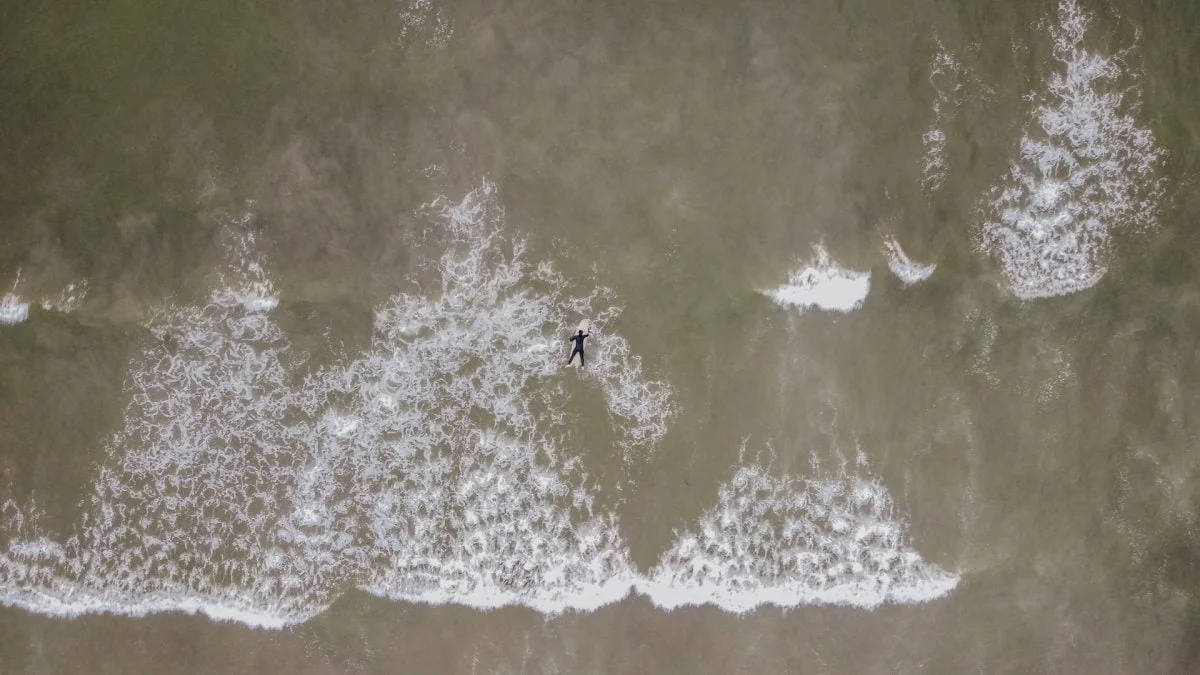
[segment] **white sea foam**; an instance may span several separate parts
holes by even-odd
[[[964,323],[968,328],[976,349],[971,370],[991,386],[998,385],[999,379],[991,364],[991,360],[999,334],[999,327],[993,317],[989,314],[980,310],[972,310],[966,315]]]
[[[922,142],[924,150],[924,155],[922,163],[922,184],[926,191],[933,191],[939,188],[947,175],[947,167],[945,155],[946,135],[937,125],[941,122],[940,114],[932,127],[922,134]]]
[[[85,279],[81,281],[70,283],[55,296],[43,298],[39,304],[45,311],[55,311],[67,313],[77,310],[81,305],[87,294],[89,287],[89,282]]]
[[[1137,126],[1138,92],[1134,86],[1123,84],[1122,60],[1087,51],[1082,45],[1089,19],[1072,0],[1059,4],[1058,25],[1052,28],[1055,57],[1063,69],[1050,78],[1045,94],[1032,93],[1030,98],[1038,103],[1033,113],[1033,124],[1021,140],[1019,159],[1011,163],[1007,178],[995,188],[985,207],[986,220],[978,243],[984,251],[996,253],[1013,294],[1028,299],[1073,293],[1093,286],[1105,273],[1112,228],[1145,226],[1154,222],[1162,183],[1152,177],[1165,154],[1149,129]]]
[[[433,0],[401,0],[402,8],[399,13],[400,29],[399,42],[406,43],[421,31],[425,33],[425,44],[431,47],[439,48],[447,45],[453,35],[453,22],[439,4],[435,4]]]
[[[908,257],[894,237],[887,237],[884,242],[885,249],[888,256],[888,265],[890,270],[906,285],[916,284],[929,278],[936,269],[936,264],[923,264],[913,261]]]
[[[673,407],[667,385],[645,381],[624,340],[602,328],[619,312],[603,288],[585,297],[569,297],[565,280],[548,265],[530,266],[523,261],[523,243],[506,238],[496,224],[503,218],[493,185],[486,184],[459,204],[438,200],[429,208],[445,225],[451,240],[439,263],[443,282],[437,298],[398,294],[376,313],[377,338],[369,354],[345,367],[320,374],[315,391],[351,398],[345,409],[362,422],[352,436],[338,441],[359,467],[369,467],[357,491],[369,496],[371,546],[363,588],[381,596],[419,602],[450,602],[480,607],[520,604],[548,613],[592,608],[627,595],[634,575],[614,515],[595,509],[593,490],[577,459],[562,455],[562,437],[568,428],[562,403],[567,399],[560,354],[533,347],[562,342],[560,330],[579,314],[593,317],[595,346],[589,366],[623,437],[637,439],[645,450],[662,436]]]
[[[935,39],[938,49],[930,65],[929,80],[934,89],[934,99],[932,105],[933,119],[930,127],[922,136],[924,152],[922,163],[922,185],[927,192],[931,192],[939,188],[947,175],[947,164],[945,155],[946,135],[942,128],[946,119],[946,109],[954,105],[954,96],[962,90],[961,67],[953,55],[944,48],[940,40]]]
[[[719,487],[718,504],[704,513],[694,529],[679,533],[676,542],[638,588],[658,606],[669,609],[687,605],[712,604],[731,612],[745,612],[766,604],[788,608],[812,604],[838,604],[871,609],[885,602],[902,603],[925,602],[944,596],[957,587],[958,577],[925,562],[905,541],[905,523],[896,517],[890,496],[879,482],[846,475],[829,481],[772,475],[762,466],[753,464],[739,468],[731,480]]]
[[[932,38],[937,48],[929,64],[928,78],[933,90],[930,127],[922,134],[923,155],[921,162],[921,184],[926,193],[932,193],[940,189],[949,173],[949,161],[947,155],[947,128],[964,102],[972,98],[991,99],[996,92],[981,81],[972,68],[962,62],[969,59],[977,49],[978,45],[967,46],[958,54],[946,48],[936,35]]]
[[[629,456],[647,452],[664,434],[675,404],[669,386],[649,380],[627,341],[607,330],[621,311],[607,290],[572,296],[567,281],[548,264],[529,265],[521,241],[506,235],[495,187],[487,182],[459,203],[438,199],[426,211],[444,234],[439,287],[422,294],[399,293],[378,307],[371,347],[350,361],[321,368],[297,384],[293,374],[303,355],[294,353],[272,315],[275,295],[252,237],[235,232],[229,247],[233,260],[204,306],[163,308],[148,324],[155,339],[130,366],[128,407],[74,530],[64,540],[42,531],[37,509],[8,500],[0,510],[0,603],[54,616],[188,612],[267,628],[297,623],[323,610],[349,587],[408,602],[450,603],[482,608],[519,604],[547,614],[591,610],[640,591],[665,608],[711,601],[734,612],[762,604],[915,602],[954,587],[901,544],[902,530],[880,485],[861,481],[823,483],[771,478],[758,467],[743,468],[721,493],[721,506],[701,517],[699,535],[684,535],[649,576],[634,569],[615,514],[597,503],[597,490],[570,441],[576,423],[565,402],[574,396],[602,395],[621,449]],[[582,315],[592,317],[595,340],[587,378],[563,377],[562,329]],[[806,567],[802,544],[825,556]]]
[[[673,391],[666,383],[643,378],[640,356],[631,355],[628,341],[618,336],[604,339],[602,356],[587,368],[601,380],[607,406],[621,432],[620,443],[628,462],[637,449],[654,446],[667,432],[667,423],[671,416],[663,411],[674,412]],[[604,337],[602,330],[593,328],[592,333]]]
[[[43,297],[38,303],[44,311],[74,312],[80,306],[88,291],[88,280],[69,283],[58,295]],[[17,277],[10,291],[0,298],[0,325],[21,323],[28,320],[31,303],[25,300],[18,292],[18,288],[21,284],[21,274],[19,269]]]
[[[28,319],[29,311],[29,303],[24,301],[22,297],[18,295],[18,290],[21,280],[21,270],[18,269],[15,280],[11,288],[4,296],[0,297],[0,325],[11,325],[21,323]]]
[[[861,307],[870,290],[870,272],[847,269],[832,261],[824,247],[819,245],[815,248],[815,259],[790,274],[788,283],[763,293],[785,307],[794,307],[802,310],[815,309],[847,313]]]
[[[29,303],[25,302],[18,296],[14,293],[8,293],[0,298],[0,325],[5,324],[11,325],[21,323],[28,319],[29,311]]]
[[[213,302],[226,306],[239,305],[249,312],[268,312],[277,307],[279,301],[277,292],[272,281],[266,272],[264,256],[256,247],[255,233],[245,230],[253,221],[253,214],[246,213],[234,222],[236,229],[229,230],[224,245],[230,263],[221,271],[219,284],[213,295]]]
[[[129,373],[130,400],[122,429],[111,439],[80,523],[52,557],[31,557],[19,546],[0,559],[0,587],[4,602],[60,617],[100,611],[136,615],[165,611],[199,612],[216,619],[230,619],[261,626],[278,626],[307,617],[313,602],[307,583],[318,585],[328,569],[337,569],[336,561],[315,568],[323,552],[289,544],[286,564],[268,574],[265,554],[280,538],[272,520],[293,503],[297,466],[307,462],[309,435],[290,413],[283,356],[289,346],[278,327],[265,313],[253,311],[240,300],[255,280],[253,262],[232,265],[229,282],[215,290],[204,307],[167,308],[155,314],[148,327],[159,340],[145,348]]]
[[[295,387],[290,346],[271,315],[276,296],[251,236],[235,233],[229,248],[233,260],[204,307],[164,308],[149,323],[156,338],[130,368],[130,403],[75,532],[59,544],[33,526],[36,517],[11,518],[0,534],[0,602],[62,617],[100,611],[130,615],[179,610],[266,627],[294,623],[319,612],[350,586],[404,600],[495,606],[520,603],[548,613],[591,608],[626,596],[636,579],[613,514],[595,508],[593,488],[578,459],[563,453],[572,422],[564,409],[568,396],[591,390],[604,395],[620,436],[645,451],[662,437],[672,410],[670,387],[643,379],[641,366],[623,339],[602,329],[620,313],[603,289],[581,298],[568,295],[565,280],[548,265],[529,266],[520,241],[505,236],[496,189],[489,182],[456,204],[440,199],[427,210],[446,235],[439,292],[429,296],[397,294],[378,310],[373,346],[356,360],[320,370]],[[565,387],[559,354],[529,345],[564,344],[559,331],[580,313],[591,316],[597,327],[593,387]]]

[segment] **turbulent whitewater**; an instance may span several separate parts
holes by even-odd
[[[924,264],[911,260],[894,237],[890,237],[884,240],[884,246],[888,259],[889,270],[907,286],[919,283],[928,279],[936,269],[936,264]]]
[[[996,254],[1013,295],[1028,299],[1073,293],[1093,286],[1105,274],[1112,230],[1119,228],[1136,228],[1153,223],[1162,186],[1153,177],[1164,155],[1151,130],[1137,125],[1138,91],[1129,83],[1120,56],[1112,58],[1086,50],[1082,47],[1089,19],[1072,0],[1059,4],[1058,25],[1051,29],[1055,57],[1062,69],[1051,77],[1044,93],[1033,92],[1029,98],[1037,102],[1032,123],[1020,142],[1020,158],[1010,164],[1007,177],[994,189],[984,208],[986,219],[979,238],[982,250]]]
[[[694,530],[683,531],[641,588],[658,605],[668,609],[693,604],[713,604],[729,611],[744,612],[766,604],[788,607],[807,604],[840,604],[871,609],[885,602],[924,602],[944,596],[955,588],[959,578],[923,561],[905,542],[904,523],[896,518],[890,496],[879,482],[847,473],[825,481],[773,475],[760,464],[739,467],[730,481],[720,487],[716,506],[704,512]]]
[[[43,297],[37,304],[45,311],[72,312],[79,308],[87,294],[88,288],[88,283],[86,279],[81,281],[68,284],[56,295]],[[0,298],[0,325],[6,324],[10,325],[22,323],[28,320],[31,303],[26,301],[17,290],[20,283],[20,272],[11,290]]]
[[[131,615],[177,610],[274,628],[308,619],[352,587],[400,601],[459,604],[482,608],[521,604],[547,614],[593,609],[639,591],[663,607],[709,603],[737,612],[762,604],[847,603],[862,606],[927,599],[948,592],[957,578],[928,566],[903,543],[903,528],[881,486],[851,478],[828,484],[772,477],[758,467],[741,468],[693,533],[685,532],[648,576],[633,567],[614,506],[601,507],[601,488],[585,471],[571,434],[578,422],[567,403],[578,396],[600,397],[607,408],[615,445],[586,451],[617,454],[629,465],[645,458],[665,435],[676,408],[670,385],[650,378],[627,341],[611,330],[621,311],[610,290],[580,294],[549,263],[529,263],[521,239],[509,234],[495,186],[486,182],[459,202],[439,198],[421,211],[444,237],[434,266],[441,285],[422,294],[398,293],[376,309],[372,345],[363,353],[300,378],[306,356],[294,350],[274,318],[280,299],[246,217],[230,224],[226,240],[229,262],[204,306],[164,307],[147,324],[153,338],[131,365],[124,425],[112,436],[74,530],[61,537],[44,530],[36,504],[4,500],[0,514],[0,603],[64,618],[97,611]],[[562,328],[581,315],[592,317],[595,345],[586,377],[564,376]]]
[[[835,312],[847,313],[861,307],[870,290],[870,272],[848,269],[833,261],[824,247],[820,245],[814,247],[814,259],[795,270],[789,276],[788,282],[763,293],[781,306],[807,311],[813,309]]]
[[[16,324],[21,323],[28,319],[29,311],[29,303],[24,302],[22,298],[14,293],[8,293],[0,298],[0,324]]]

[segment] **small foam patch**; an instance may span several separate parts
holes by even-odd
[[[791,273],[788,282],[776,288],[763,292],[781,306],[796,308],[802,311],[813,309],[836,312],[847,313],[861,307],[870,290],[870,272],[852,270],[841,266],[831,260],[826,249],[819,245],[815,247],[815,259]]]
[[[936,264],[922,264],[911,260],[903,250],[895,238],[889,237],[884,242],[885,250],[888,256],[888,267],[906,286],[916,284],[928,279],[936,269]]]
[[[89,287],[88,281],[85,279],[78,282],[71,282],[55,296],[49,296],[42,299],[39,304],[45,311],[55,311],[67,313],[77,310],[82,304],[87,294]]]
[[[12,325],[24,322],[28,319],[29,311],[29,304],[13,293],[9,293],[0,298],[0,324]]]
[[[422,40],[428,47],[439,48],[445,47],[453,37],[453,22],[440,5],[436,5],[430,0],[404,0],[398,16],[399,22],[398,43],[405,45]]]

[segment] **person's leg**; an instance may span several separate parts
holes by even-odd
[[[581,368],[586,367],[585,359],[585,355],[584,351],[581,349],[579,350],[580,360],[580,364]]]
[[[568,366],[572,363],[576,355],[578,354],[582,357],[582,351],[577,346],[572,352],[568,361]]]

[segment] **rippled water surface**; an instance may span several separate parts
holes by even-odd
[[[1200,312],[1196,180],[1200,121],[1200,8],[1189,2],[819,2],[673,3],[495,2],[203,3],[191,7],[110,0],[0,9],[0,630],[0,672],[1195,672],[1200,666],[1200,459]],[[571,331],[587,318],[587,368],[565,367]]]

